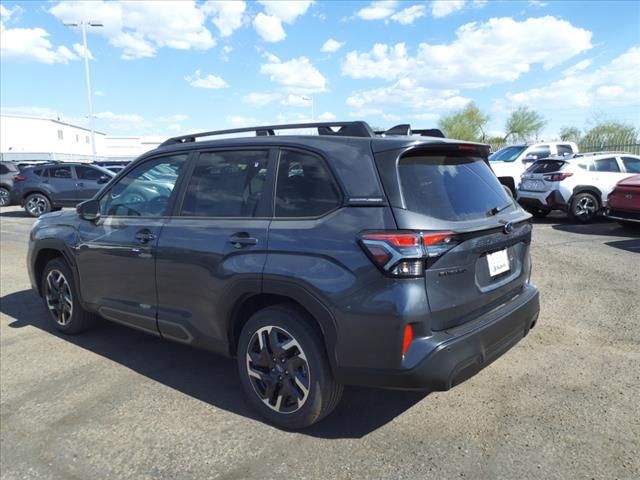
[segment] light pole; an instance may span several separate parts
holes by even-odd
[[[65,26],[70,27],[74,27],[81,26],[82,30],[83,46],[83,52],[85,67],[85,74],[88,100],[91,138],[92,155],[94,163],[97,160],[96,155],[95,132],[92,99],[92,95],[90,75],[89,64],[89,55],[87,43],[86,29],[87,25],[93,27],[102,27],[103,23],[90,21],[89,22],[82,20],[84,21],[76,22],[64,23]]]
[[[308,101],[310,101],[311,107],[311,120],[313,123],[314,119],[314,97],[312,96],[303,96],[299,97],[303,100]]]

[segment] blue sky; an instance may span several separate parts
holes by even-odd
[[[381,128],[407,122],[417,127],[434,127],[440,116],[473,100],[490,116],[489,133],[501,134],[506,116],[519,104],[534,107],[549,121],[540,137],[551,140],[562,125],[586,128],[599,119],[620,120],[640,127],[640,1],[518,1],[500,2],[477,0],[356,2],[352,1],[196,2],[188,1],[2,2],[0,95],[2,112],[56,116],[66,121],[86,124],[87,105],[80,29],[63,26],[64,21],[102,21],[105,27],[89,27],[88,39],[97,129],[114,135],[164,135],[255,124],[291,122],[310,119],[312,97],[316,119],[364,119]]]

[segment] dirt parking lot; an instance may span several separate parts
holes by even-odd
[[[40,299],[30,291],[25,264],[28,232],[32,223],[17,207],[0,209],[1,243],[0,317],[1,471],[2,479],[170,479],[371,478],[638,479],[640,472],[640,233],[621,229],[617,224],[603,221],[587,226],[570,225],[561,215],[534,224],[533,280],[541,290],[541,315],[535,329],[511,351],[472,379],[448,392],[427,394],[347,387],[342,403],[331,417],[303,433],[283,432],[258,420],[245,402],[233,362],[109,323],[78,337],[66,337],[53,332]]]

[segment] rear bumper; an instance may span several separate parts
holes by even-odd
[[[518,191],[517,201],[523,206],[531,207],[549,210],[567,210],[568,203],[564,198],[561,193],[557,190],[541,192],[534,192],[519,190]]]
[[[411,345],[403,363],[412,367],[406,369],[389,371],[375,371],[359,369],[340,372],[338,376],[343,383],[388,388],[437,390],[443,391],[461,383],[488,365],[507,351],[526,335],[536,322],[539,312],[539,294],[537,288],[527,283],[520,293],[503,305],[480,317],[456,328],[435,333],[429,337],[416,339]]]

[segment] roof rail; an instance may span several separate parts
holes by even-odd
[[[414,135],[436,137],[441,138],[445,138],[444,133],[439,129],[411,129],[410,124],[399,124],[385,131],[375,133],[386,136],[410,136]]]
[[[367,123],[363,121],[353,121],[351,122],[331,122],[288,124],[239,128],[204,132],[174,137],[168,139],[159,145],[159,147],[175,144],[195,142],[197,138],[238,133],[255,132],[256,136],[274,136],[276,130],[283,130],[305,128],[318,128],[318,135],[368,137],[374,137],[375,135],[373,131]],[[332,130],[332,127],[340,127],[337,131]]]
[[[574,157],[579,157],[590,156],[601,155],[620,154],[627,153],[629,152],[621,151],[598,151],[596,152],[582,152],[576,153],[575,152]]]

